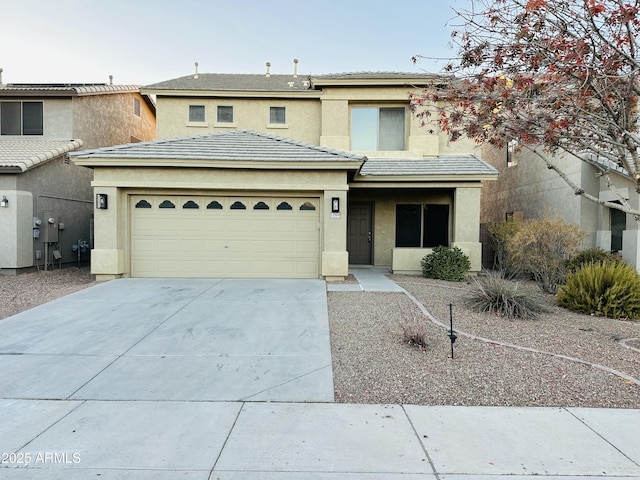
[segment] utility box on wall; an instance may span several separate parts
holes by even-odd
[[[56,214],[52,211],[43,211],[43,215],[41,228],[42,232],[42,241],[45,243],[56,243],[59,241],[58,224],[58,219]]]

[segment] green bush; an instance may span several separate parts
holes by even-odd
[[[480,312],[490,312],[511,319],[517,318],[526,319],[534,319],[539,313],[548,311],[546,307],[540,303],[520,288],[518,283],[504,278],[499,273],[485,272],[483,276],[474,279],[475,287],[467,301],[469,307]]]
[[[567,261],[566,266],[567,271],[571,273],[575,272],[581,268],[586,264],[591,263],[601,263],[606,261],[613,262],[625,262],[622,258],[614,253],[608,252],[600,248],[588,248],[579,251]]]
[[[622,318],[635,319],[640,318],[640,277],[634,268],[627,263],[615,261],[606,261],[585,264],[582,268],[569,275],[566,284],[559,289],[556,299],[558,305],[579,312],[618,319]]]
[[[452,248],[443,246],[433,247],[432,253],[425,256],[421,262],[423,276],[427,278],[439,279],[451,281],[461,281],[465,279],[470,269],[470,262],[468,257],[457,247]]]

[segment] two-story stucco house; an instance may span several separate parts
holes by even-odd
[[[67,153],[80,148],[91,148],[131,142],[152,140],[155,136],[155,103],[149,96],[140,94],[139,87],[101,84],[3,84],[0,78],[0,231],[2,235],[0,254],[0,272],[9,274],[34,267],[41,269],[56,267],[61,264],[87,260],[91,243],[93,213],[92,170],[72,164]]]
[[[500,150],[487,145],[483,147],[483,158],[501,172],[497,182],[486,183],[483,188],[481,223],[487,225],[507,219],[522,220],[542,217],[551,214],[560,215],[566,221],[577,225],[588,234],[584,242],[584,247],[598,247],[607,251],[618,252],[628,263],[640,268],[640,243],[639,226],[633,217],[619,210],[603,206],[574,193],[573,189],[554,171],[546,168],[544,162],[534,154],[524,149],[518,151],[513,144]],[[618,198],[607,184],[606,176],[601,175],[597,160],[583,161],[567,156],[556,156],[550,159],[572,182],[596,198],[609,202],[619,203]],[[640,196],[635,192],[633,180],[620,168],[607,163],[601,165],[609,170],[611,178],[619,193],[635,208],[640,208]],[[490,259],[485,255],[485,261],[489,267]],[[590,160],[586,153],[585,160]]]
[[[481,247],[479,236],[481,181],[495,179],[497,171],[473,154],[474,144],[459,142],[449,145],[444,137],[421,127],[410,111],[408,93],[435,78],[430,75],[382,72],[308,76],[266,74],[195,74],[143,87],[142,92],[157,97],[157,140],[150,143],[84,151],[72,156],[76,164],[93,168],[95,193],[107,198],[108,208],[95,210],[96,243],[91,267],[98,278],[157,276],[207,276],[341,278],[348,274],[349,265],[387,266],[394,272],[420,272],[420,259],[436,245],[458,246],[470,256],[473,270],[480,269]]]

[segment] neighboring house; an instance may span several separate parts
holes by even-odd
[[[0,78],[0,230],[3,234],[0,252],[0,273],[9,274],[33,267],[45,269],[62,264],[88,260],[92,238],[93,196],[91,184],[93,171],[70,162],[68,153],[76,149],[152,140],[155,136],[155,102],[147,95],[141,95],[137,86],[121,86],[102,84],[2,84]]]
[[[483,188],[481,221],[484,231],[489,224],[511,219],[516,221],[542,217],[549,214],[559,215],[567,221],[577,225],[588,234],[584,242],[584,247],[597,247],[620,254],[624,259],[636,267],[640,267],[640,237],[638,233],[638,224],[632,217],[619,210],[601,206],[575,193],[553,170],[547,169],[544,162],[534,154],[523,149],[518,152],[513,143],[502,150],[487,146],[483,147],[483,158],[501,172],[498,181],[484,184]],[[568,157],[554,157],[553,162],[577,185],[590,194],[602,200],[617,202],[617,198],[606,184],[606,179],[593,164]],[[635,192],[633,182],[620,168],[611,168],[612,179],[618,190],[635,208],[640,208],[640,196]],[[486,266],[491,266],[491,258],[487,255],[484,259]],[[489,252],[490,246],[487,238],[484,252]]]
[[[142,92],[156,97],[158,109],[157,141],[145,144],[99,149],[71,154],[76,164],[93,168],[95,192],[106,197],[108,208],[95,210],[96,242],[91,269],[102,279],[124,276],[203,276],[340,278],[347,275],[349,264],[386,266],[396,273],[419,273],[421,259],[436,245],[458,246],[470,256],[473,270],[480,269],[481,245],[479,240],[480,192],[483,180],[495,179],[498,172],[473,154],[473,142],[448,144],[445,137],[424,129],[410,112],[408,93],[435,78],[429,75],[381,72],[297,77],[292,75],[197,74],[143,87]]]

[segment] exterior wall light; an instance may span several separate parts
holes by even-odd
[[[339,197],[333,197],[331,203],[331,213],[338,213],[340,210],[340,201]]]
[[[97,195],[96,193],[96,209],[107,209],[108,207],[108,201],[107,203],[108,198],[107,194],[102,194],[98,193]]]
[[[7,208],[8,208],[9,204],[9,202],[6,196],[3,195],[2,200],[0,200],[0,207]]]

